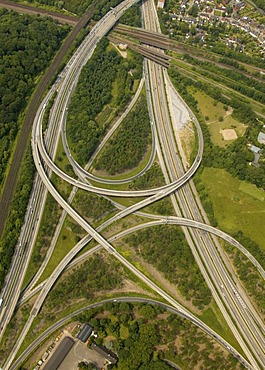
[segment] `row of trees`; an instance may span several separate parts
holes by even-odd
[[[179,227],[167,225],[150,228],[139,232],[127,238],[126,242],[134,248],[137,253],[163,273],[166,278],[172,283],[175,284],[182,295],[201,310],[211,302],[211,293],[205,282],[203,277],[195,261],[192,253],[183,233]]]
[[[120,303],[107,303],[103,307],[86,311],[78,317],[81,322],[89,322],[94,328],[99,337],[94,340],[98,343],[106,345],[112,350],[118,354],[118,361],[116,365],[111,365],[107,368],[119,370],[121,369],[140,370],[161,370],[172,369],[172,367],[166,364],[163,359],[171,360],[183,369],[199,368],[206,369],[240,369],[238,361],[226,352],[215,345],[214,341],[198,328],[188,321],[165,311],[161,306],[152,306],[148,304],[134,304],[124,302]],[[111,336],[111,340],[108,339],[107,336]]]
[[[116,173],[121,173],[126,170],[131,169],[137,166],[146,152],[151,140],[149,115],[145,96],[142,95],[130,113],[126,116],[121,125],[106,145],[96,161],[95,162],[95,170],[103,170],[112,175]]]
[[[257,67],[263,68],[264,66],[264,62],[262,58],[263,57],[252,56],[254,55],[248,55],[245,53],[241,53],[241,52],[230,49],[224,44],[226,43],[217,43],[219,42],[212,44],[211,52],[221,55],[221,56],[241,62],[256,66]]]
[[[1,186],[6,168],[11,152],[13,144],[19,129],[19,116],[26,106],[28,99],[34,88],[36,78],[46,67],[61,43],[62,39],[66,36],[70,29],[68,26],[59,26],[50,19],[43,17],[38,17],[27,15],[21,15],[12,11],[0,9],[0,58],[1,62],[0,73],[0,184]]]
[[[200,67],[199,73],[208,76],[216,81],[221,82],[224,84],[245,95],[263,103],[265,100],[265,84],[247,76],[239,71],[232,69],[222,68],[213,63],[200,60],[194,58],[189,55],[185,54],[183,57],[187,62]],[[226,79],[221,78],[226,76]],[[202,73],[202,67],[204,70]]]

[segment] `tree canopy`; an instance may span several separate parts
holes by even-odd
[[[28,98],[32,92],[36,82],[36,78],[48,65],[55,52],[59,47],[62,40],[67,34],[70,28],[67,26],[58,26],[52,19],[48,18],[28,15],[0,9],[0,37],[1,41],[0,46],[0,184],[2,183],[7,163],[10,157],[11,150],[19,128],[19,116],[26,106]]]

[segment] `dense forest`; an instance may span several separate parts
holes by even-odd
[[[105,129],[95,119],[98,113],[100,113],[105,105],[110,102],[112,95],[111,96],[112,85],[122,58],[119,55],[114,49],[108,50],[108,40],[104,37],[99,43],[93,55],[81,72],[78,84],[75,92],[71,100],[67,122],[67,133],[70,146],[76,154],[78,160],[81,164],[85,164],[99,143]]]
[[[94,165],[96,170],[103,170],[112,175],[123,172],[128,169],[131,169],[137,166],[146,152],[148,145],[151,141],[150,122],[146,99],[143,95],[140,98],[134,107],[125,118],[120,126],[112,137],[105,146]]]
[[[140,9],[138,4],[135,4],[129,8],[123,15],[120,19],[120,23],[125,24],[131,26],[137,27],[141,27],[141,16]]]
[[[115,208],[110,201],[105,198],[92,193],[79,189],[73,201],[73,205],[79,213],[85,218],[89,220],[89,222],[98,221],[111,212],[115,210]]]
[[[160,187],[166,184],[165,183],[164,177],[162,171],[158,162],[154,162],[151,168],[147,171],[141,176],[135,179],[131,182],[130,181],[129,188],[132,189],[139,190]]]
[[[2,184],[6,168],[11,152],[13,144],[19,129],[19,116],[25,108],[30,95],[34,88],[37,78],[46,67],[60,45],[62,40],[68,33],[70,28],[67,26],[59,26],[50,19],[43,17],[37,17],[0,9],[0,70],[0,184]]]
[[[154,227],[140,231],[133,235],[126,238],[126,242],[135,249],[136,253],[143,257],[145,260],[155,266],[171,283],[176,285],[178,289],[185,299],[193,301],[192,304],[200,309],[202,309],[210,303],[211,299],[211,293],[205,282],[203,277],[196,263],[192,253],[183,233],[179,227],[173,226],[166,225]]]
[[[140,71],[141,59],[132,55],[131,59],[123,59],[117,51],[113,47],[109,47],[109,41],[104,37],[97,46],[93,55],[81,72],[79,80],[75,91],[70,103],[67,120],[67,133],[70,146],[76,156],[79,163],[83,165],[86,163],[102,138],[107,128],[106,120],[102,119],[98,116],[108,104],[112,101],[112,107],[109,107],[109,111],[113,113],[116,108],[116,115],[120,110],[128,101],[132,93],[130,87],[134,79],[140,78]],[[117,92],[114,97],[113,90],[114,80],[116,83],[116,88]],[[137,72],[132,77],[129,71],[133,69]]]
[[[106,303],[103,307],[87,311],[78,316],[81,322],[89,322],[99,337],[90,340],[106,346],[118,355],[118,361],[116,365],[111,365],[107,368],[118,370],[130,369],[131,370],[168,370],[173,368],[165,363],[164,359],[170,360],[176,364],[182,369],[219,369],[234,370],[243,368],[236,359],[216,345],[215,341],[190,322],[173,314],[168,312],[163,308],[157,305],[141,304],[135,304],[123,302],[119,303]]]

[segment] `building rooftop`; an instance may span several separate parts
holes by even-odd
[[[164,6],[165,0],[158,0],[157,7],[158,8],[164,8]]]
[[[258,154],[260,151],[262,149],[254,145],[251,145],[249,149],[255,154]]]
[[[97,345],[93,343],[92,342],[91,349],[95,351],[110,362],[110,363],[115,364],[117,361],[118,360],[115,354],[109,350],[105,347],[101,345]]]
[[[54,353],[47,362],[43,369],[44,370],[53,370],[57,369],[64,359],[70,350],[73,346],[75,342],[71,337],[68,337],[66,336],[59,345],[55,352]]]
[[[265,144],[265,133],[261,132],[259,132],[258,137],[257,139],[259,143],[264,144]]]
[[[84,323],[84,324],[81,329],[77,336],[78,339],[85,343],[89,337],[90,337],[93,331],[93,327],[88,324],[89,323]]]

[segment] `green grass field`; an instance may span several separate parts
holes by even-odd
[[[61,261],[76,244],[77,242],[75,234],[67,227],[66,226],[66,221],[65,221],[61,231],[55,247],[51,257],[46,268],[41,276],[39,280],[39,283],[44,280],[48,278]],[[69,219],[68,215],[65,220]]]
[[[242,354],[243,354],[243,352],[239,344],[235,338],[231,330],[225,320],[216,303],[212,302],[210,307],[206,310],[204,312],[199,318],[203,321],[215,331],[224,338],[235,348]]]
[[[202,115],[204,118],[208,116],[208,120],[205,120],[211,135],[211,139],[214,144],[223,147],[225,147],[235,140],[224,140],[220,130],[229,129],[234,129],[238,137],[243,136],[247,127],[247,126],[236,120],[231,116],[232,111],[230,110],[226,111],[223,104],[219,102],[215,102],[215,100],[201,91],[194,92],[194,89],[190,89],[194,96],[198,102],[198,106]],[[219,121],[219,117],[223,117],[223,121]]]
[[[198,106],[204,118],[206,116],[210,117],[208,122],[210,123],[217,120],[220,116],[224,116],[225,114],[226,113],[222,103],[218,102],[217,102],[212,98],[206,94],[201,91],[198,91],[198,89],[195,93],[193,88],[192,91],[194,96],[198,102]]]
[[[265,192],[253,185],[245,182],[233,177],[226,171],[222,169],[210,168],[204,168],[201,178],[206,188],[208,194],[213,205],[215,216],[221,229],[229,233],[235,233],[240,230],[254,241],[265,251],[265,235],[261,229],[261,225],[264,225],[265,215],[265,209],[264,204]]]

